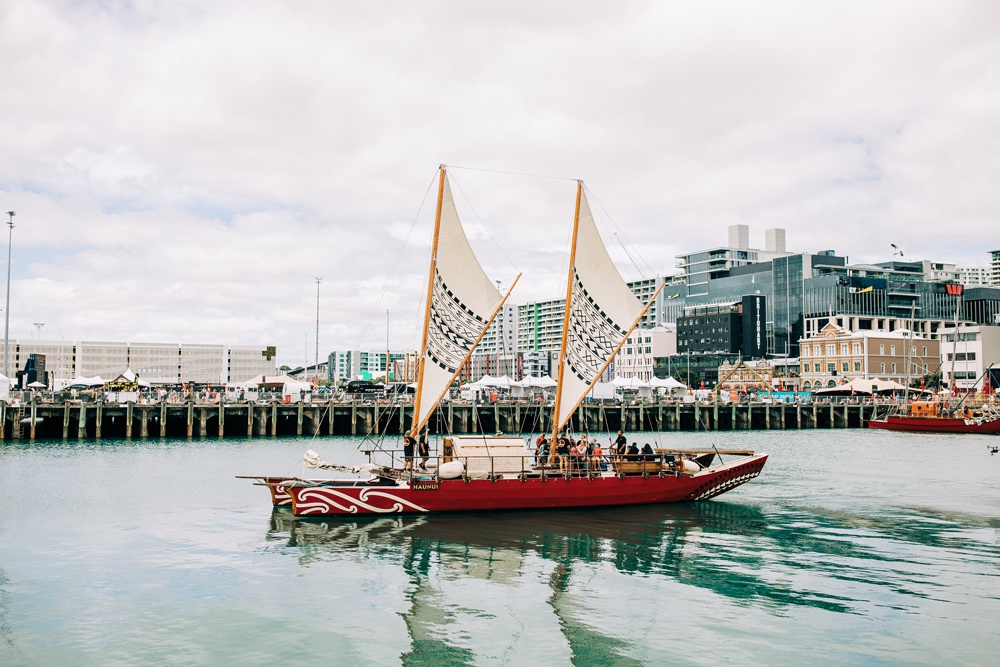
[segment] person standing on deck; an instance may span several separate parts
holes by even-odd
[[[413,468],[415,441],[414,437],[410,435],[406,435],[403,442],[404,458],[403,470],[412,470]]]
[[[627,439],[624,435],[622,430],[619,430],[617,437],[612,446],[611,453],[615,457],[616,461],[620,461],[624,457],[627,447]]]
[[[564,437],[559,437],[556,452],[559,463],[560,472],[565,472],[569,456],[569,445],[567,439]]]
[[[417,452],[421,458],[420,469],[426,471],[426,467],[429,459],[429,448],[427,431],[425,430],[420,436],[418,441]]]
[[[541,465],[545,463],[547,459],[549,451],[549,444],[546,437],[543,433],[536,441],[536,464]]]

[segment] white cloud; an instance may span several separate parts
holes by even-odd
[[[27,338],[40,320],[48,337],[278,344],[282,361],[298,361],[315,328],[315,277],[322,276],[322,348],[382,345],[385,309],[392,311],[392,345],[416,345],[413,323],[423,289],[431,198],[423,201],[438,163],[587,180],[597,203],[643,257],[622,259],[622,270],[636,278],[634,263],[670,273],[677,253],[724,243],[728,224],[747,223],[758,245],[767,227],[786,227],[791,250],[834,249],[856,261],[886,260],[890,241],[912,256],[979,265],[1000,242],[996,229],[1000,78],[1000,9],[991,2],[779,3],[507,3],[494,7],[463,3],[51,2],[12,0],[0,7],[0,209],[15,210],[11,335]],[[455,170],[456,197],[489,273],[507,282],[523,269],[515,300],[552,297],[560,293],[573,194],[572,182]],[[376,300],[415,219],[410,243],[383,301]]]

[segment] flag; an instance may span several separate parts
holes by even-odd
[[[680,293],[676,293],[673,295],[666,298],[670,299],[674,299],[679,297],[680,295]]]
[[[864,288],[857,291],[858,294],[868,293],[873,291],[873,286],[869,286],[869,287]]]

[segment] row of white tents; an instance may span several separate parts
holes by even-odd
[[[906,391],[906,386],[891,380],[855,378],[848,382],[832,387],[814,390],[813,393],[819,395],[834,395],[861,394],[870,395],[876,393],[892,393]],[[934,393],[928,390],[920,390],[911,388],[910,393]]]
[[[616,377],[609,383],[598,383],[592,391],[592,396],[599,398],[606,397],[611,398],[619,390],[635,390],[641,395],[651,395],[652,391],[662,389],[672,393],[686,393],[689,389],[686,385],[673,378],[662,379],[655,377],[649,381],[633,378]],[[519,382],[508,376],[495,377],[487,375],[477,381],[462,386],[462,392],[498,389],[508,389],[517,396],[527,390],[544,390],[554,388],[557,383],[548,374],[540,377],[527,376]]]
[[[540,377],[526,376],[521,382],[507,376],[494,377],[486,374],[480,380],[463,386],[471,388],[508,388],[518,386],[524,388],[554,388],[557,384],[548,374]],[[610,384],[622,389],[659,388],[688,390],[688,386],[671,377],[666,379],[656,378],[647,381],[636,378],[624,378],[619,376],[614,378]]]

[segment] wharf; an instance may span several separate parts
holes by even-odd
[[[0,440],[190,437],[251,437],[301,435],[361,435],[374,432],[400,434],[412,423],[413,407],[410,403],[359,402],[301,403],[168,403],[53,403],[33,401],[21,404],[0,403]],[[875,405],[860,403],[798,404],[770,403],[667,403],[606,405],[581,404],[573,418],[573,431],[716,431],[786,429],[858,428],[875,415]],[[480,404],[459,401],[443,402],[429,423],[432,433],[547,433],[552,423],[552,405],[515,402]]]

